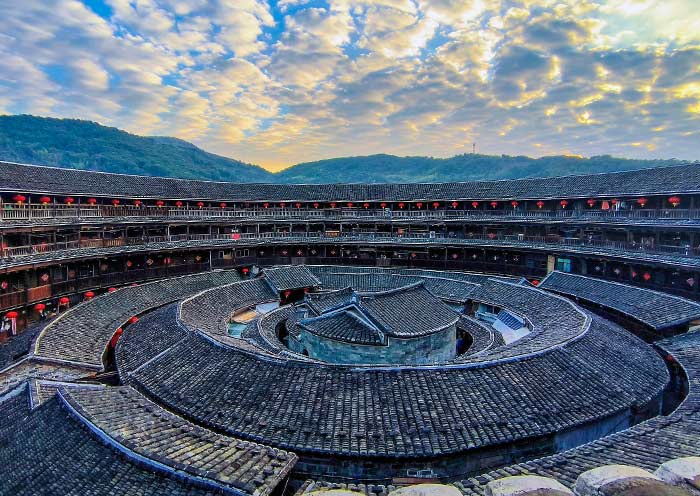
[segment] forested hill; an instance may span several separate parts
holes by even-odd
[[[206,152],[186,141],[167,137],[144,137],[131,134],[116,128],[102,126],[96,123],[82,120],[43,118],[26,115],[0,116],[0,160],[41,165],[47,165],[108,172],[144,175],[245,182],[271,182],[274,176],[262,168]]]
[[[465,154],[443,159],[426,157],[400,157],[381,154],[368,156],[339,158],[299,164],[277,174],[277,182],[294,183],[359,182],[450,182],[474,180],[526,178],[618,171],[678,164],[676,160],[639,160],[600,156],[589,158],[582,158],[563,156],[542,157],[537,159],[523,156],[496,156],[473,154]]]
[[[559,156],[538,158],[468,154],[442,159],[427,157],[400,157],[382,154],[378,155],[338,158],[299,164],[274,175],[260,167],[206,152],[186,141],[167,137],[142,137],[92,122],[79,120],[44,118],[26,115],[12,116],[0,116],[0,160],[131,174],[243,182],[309,183],[358,182],[447,182],[492,179],[506,179],[615,171],[677,164],[675,160],[635,160],[602,156],[585,159]]]

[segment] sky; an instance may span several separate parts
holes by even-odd
[[[275,0],[0,0],[0,114],[28,113],[45,116],[87,119],[142,135],[168,135],[188,140],[207,150],[275,170],[297,163],[332,157],[381,153],[443,157],[471,152],[474,142],[478,153],[540,156],[558,154],[700,159],[700,11],[697,0]]]

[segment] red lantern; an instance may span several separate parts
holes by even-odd
[[[380,202],[380,206],[383,210],[384,209],[387,207],[387,203],[383,202],[381,204]]]
[[[116,289],[118,288],[112,287],[111,287],[108,289],[108,293],[112,293],[118,290]]]
[[[330,205],[330,207],[334,209],[335,207],[336,209],[336,204],[337,206],[336,202],[331,202]]]
[[[119,199],[113,199],[111,203],[113,204],[111,205],[117,206],[121,203]]]
[[[491,200],[490,205],[493,209],[497,208],[498,204],[498,202],[496,201],[492,201]]]
[[[165,204],[166,203],[162,200],[157,200],[156,202],[156,206],[159,207],[163,207]]]
[[[456,209],[459,205],[460,204],[456,201],[455,201],[451,202],[451,204],[452,208]]]
[[[434,209],[438,209],[440,205],[439,202],[433,202],[432,205]]]
[[[680,197],[674,195],[669,198],[668,197],[668,201],[674,208],[680,205],[681,201]]]
[[[647,203],[648,203],[648,199],[646,198],[641,198],[637,199],[637,204],[644,208]]]
[[[592,208],[595,205],[596,201],[595,199],[588,199],[587,201],[587,205]]]
[[[38,312],[42,312],[45,310],[46,306],[44,303],[38,303],[34,305],[34,309]]]
[[[643,275],[643,278],[645,281],[649,281],[651,278],[652,277],[650,273],[649,272],[645,272]]]
[[[134,200],[134,205],[138,207],[141,206],[142,202],[141,200]]]
[[[205,205],[204,202],[199,201],[198,203],[197,201],[197,207],[200,209],[202,209],[204,206]]]
[[[64,296],[59,299],[59,304],[61,305],[65,305],[69,304],[70,301],[69,298]]]
[[[96,198],[88,198],[87,203],[90,205],[95,205],[97,202]]]
[[[137,322],[138,322],[139,318],[136,316],[132,316],[128,321],[129,324],[133,324]]]
[[[351,202],[347,202],[347,206],[348,208],[352,208],[353,207],[353,203]]]
[[[71,197],[66,197],[64,201],[67,205],[70,205],[74,203],[75,201],[75,199]]]
[[[243,269],[242,267],[242,272],[245,276],[246,275],[249,273],[249,268],[245,267]]]
[[[545,202],[540,200],[536,202],[536,207],[537,205],[538,209],[542,209],[545,204]]]
[[[316,209],[320,208],[319,207],[319,203],[318,202],[314,202],[316,203],[313,203],[313,207]]]
[[[363,202],[363,207],[366,209],[368,209],[370,205],[368,204],[370,203],[365,202],[364,204]]]
[[[302,205],[301,203],[297,202],[296,204],[295,202],[295,207],[298,209],[300,209]]]
[[[225,202],[221,202],[219,205],[222,209],[226,208],[227,204]]]
[[[423,204],[422,202],[417,202],[419,203],[416,203],[417,208],[420,209],[422,208]]]
[[[286,206],[284,202],[282,202],[279,204],[280,208],[285,208],[285,206]]]
[[[472,209],[473,208],[478,208],[479,204],[479,202],[478,201],[475,201],[471,202]]]
[[[184,207],[182,206],[184,205],[182,201],[176,201],[175,205],[176,205],[177,209],[178,208]]]
[[[402,209],[404,208],[405,204],[406,203],[401,202],[399,203],[398,204],[399,208]]]
[[[263,206],[265,209],[269,208],[269,204],[270,203],[266,202],[264,204],[263,202]]]
[[[565,199],[560,201],[560,204],[562,208],[566,208],[567,207],[569,203],[568,200]]]
[[[18,318],[19,314],[17,311],[10,311],[6,313],[6,317],[9,319],[14,319]]]
[[[288,298],[291,294],[292,292],[289,290],[285,290],[283,294],[284,298]]]
[[[24,195],[18,194],[13,197],[13,199],[14,201],[21,205],[26,199],[26,198]]]
[[[533,284],[531,285],[537,286],[541,283],[540,282],[539,280],[534,280],[530,282]]]
[[[511,204],[514,209],[518,207],[519,203],[519,202],[514,200],[510,202],[512,203]]]
[[[51,202],[51,198],[47,196],[43,196],[38,200],[44,205],[46,205]]]
[[[84,296],[85,296],[86,299],[92,299],[95,295],[96,294],[92,291],[87,291],[89,292],[86,292]]]
[[[616,199],[612,199],[610,202],[613,206],[617,205],[619,202],[620,201]]]

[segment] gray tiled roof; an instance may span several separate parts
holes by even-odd
[[[213,486],[214,490],[232,490],[246,494],[264,496],[270,494],[286,476],[296,461],[296,455],[287,452],[218,434],[188,422],[153,403],[128,386],[107,388],[78,388],[62,389],[59,393],[70,408],[76,411],[87,425],[95,428],[106,435],[113,443],[162,466],[175,473],[182,473],[186,479],[197,478]]]
[[[315,314],[318,315],[327,311],[350,303],[355,292],[349,285],[348,287],[325,292],[313,293],[309,293],[305,295],[304,301]]]
[[[571,274],[555,271],[542,280],[539,287],[548,290],[582,299],[620,312],[658,330],[700,318],[700,304],[686,299],[652,290],[580,275]]]
[[[262,270],[263,275],[269,282],[272,287],[278,292],[286,290],[315,287],[320,286],[320,281],[310,272],[306,266],[292,266],[282,266],[270,268],[266,268]]]
[[[680,363],[688,375],[690,390],[685,400],[674,412],[667,416],[658,416],[627,429],[561,453],[523,463],[508,466],[461,482],[458,486],[468,496],[485,496],[488,481],[514,475],[532,474],[553,478],[572,488],[578,476],[585,471],[604,465],[623,463],[653,471],[662,463],[674,458],[688,456],[700,456],[700,365],[700,331],[659,342],[660,346]]]
[[[223,183],[102,173],[0,162],[0,174],[3,178],[3,188],[9,191],[99,196],[119,196],[141,198],[234,200],[307,201],[344,201],[381,200],[394,201],[418,199],[428,200],[481,199],[540,199],[568,197],[630,196],[700,192],[700,165],[695,164],[612,173],[545,178],[495,181],[479,181],[458,183],[404,184],[339,184],[305,185]]]
[[[178,277],[132,287],[124,287],[113,293],[108,293],[78,305],[54,320],[43,330],[36,342],[35,354],[42,358],[82,363],[99,368],[102,368],[102,355],[107,344],[118,327],[125,323],[132,316],[137,315],[145,311],[188,296],[208,288],[235,281],[240,279],[235,271],[217,271],[190,276]]]
[[[298,325],[312,333],[319,336],[331,339],[355,344],[374,345],[380,345],[385,344],[384,336],[377,328],[358,316],[356,312],[348,310],[332,312],[321,316],[300,321]]]
[[[550,433],[582,424],[648,401],[662,389],[668,379],[666,368],[653,350],[624,331],[596,320],[588,333],[579,340],[524,360],[490,363],[479,367],[445,368],[438,373],[424,368],[376,369],[311,364],[296,360],[271,360],[231,348],[223,348],[195,335],[168,349],[123,379],[143,390],[169,408],[217,430],[297,452],[375,456],[437,456]],[[381,401],[367,401],[363,398],[376,398]]]

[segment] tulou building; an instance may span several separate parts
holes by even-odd
[[[700,483],[700,164],[626,172],[536,179],[440,184],[347,184],[305,185],[237,184],[109,174],[0,162],[0,495],[150,495],[341,496],[485,495],[489,496],[698,495]]]

